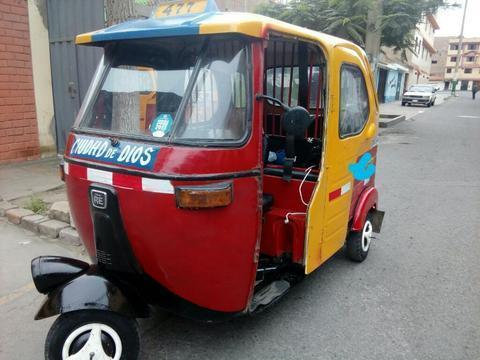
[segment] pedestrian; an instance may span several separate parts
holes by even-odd
[[[479,90],[479,85],[478,87],[477,83],[474,83],[472,87],[472,99],[475,100],[475,96],[477,91]]]

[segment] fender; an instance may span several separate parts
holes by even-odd
[[[56,315],[79,310],[100,310],[116,312],[126,316],[136,318],[149,316],[149,306],[138,296],[134,296],[123,291],[114,283],[103,275],[95,265],[91,265],[87,271],[52,290],[44,301],[36,315],[34,320],[39,320]]]
[[[351,231],[360,231],[362,230],[368,213],[372,208],[376,208],[378,200],[378,192],[375,187],[371,186],[363,191],[360,196],[357,203],[354,214],[352,222]]]

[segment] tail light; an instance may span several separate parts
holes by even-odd
[[[230,205],[233,197],[232,190],[232,183],[220,183],[211,185],[201,186],[176,187],[175,192],[177,205],[179,208],[190,209],[199,209],[220,207],[224,207]]]

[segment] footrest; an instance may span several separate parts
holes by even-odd
[[[254,296],[250,305],[250,312],[253,312],[257,310],[262,309],[267,306],[272,304],[288,291],[290,288],[290,283],[284,280],[279,280],[273,282],[257,292]]]

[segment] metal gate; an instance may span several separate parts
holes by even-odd
[[[75,46],[75,36],[80,33],[96,30],[105,26],[104,0],[47,0],[48,22],[52,79],[54,102],[57,152],[63,154],[68,133],[75,119],[92,77],[103,51],[95,47]]]

